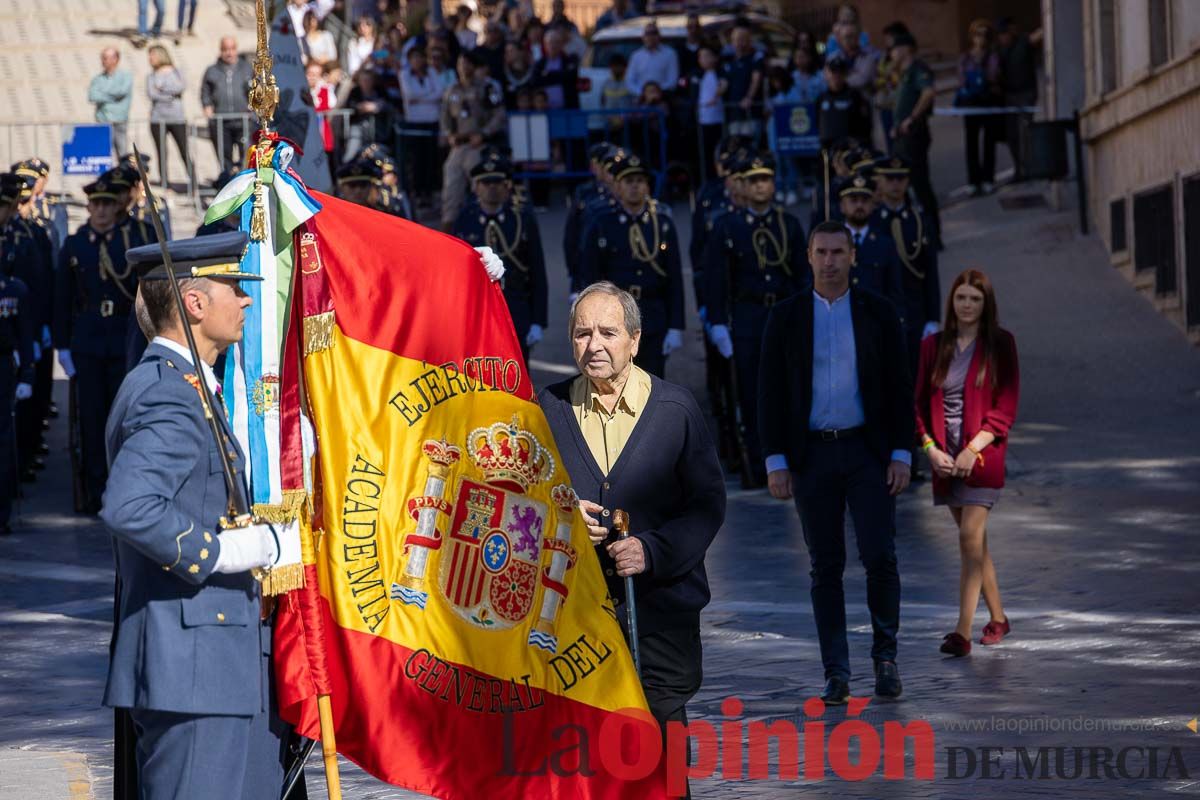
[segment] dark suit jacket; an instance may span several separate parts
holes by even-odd
[[[564,109],[578,109],[580,105],[578,85],[579,59],[575,56],[564,52],[561,57],[562,66],[558,69],[551,69],[546,58],[539,59],[532,67],[532,77],[529,85],[533,88],[542,88],[553,85],[559,85],[563,89]]]
[[[804,291],[772,307],[763,336],[761,365],[759,375],[759,433],[764,454],[786,454],[790,470],[800,471],[805,459],[812,399],[813,336],[813,293]],[[859,388],[862,397],[868,448],[886,465],[893,450],[908,450],[913,445],[914,423],[912,404],[913,391],[899,316],[889,300],[868,291],[852,288],[850,298],[854,332]]]

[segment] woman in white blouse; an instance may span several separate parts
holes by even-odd
[[[378,33],[374,19],[368,16],[364,16],[359,18],[356,24],[356,37],[348,44],[346,52],[346,71],[348,75],[355,75],[361,66],[370,58],[377,48],[377,39]]]
[[[304,15],[304,26],[305,34],[301,42],[305,65],[315,63],[322,66],[337,61],[337,49],[335,40],[330,32],[322,30],[320,20],[315,12],[310,10]]]

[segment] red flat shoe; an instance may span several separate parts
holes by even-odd
[[[999,623],[992,621],[984,626],[980,643],[984,645],[993,645],[998,643],[1010,632],[1011,628],[1009,621],[1006,616],[1004,621]]]
[[[969,655],[971,648],[971,642],[956,632],[952,632],[944,637],[942,645],[940,647],[940,652],[959,657]]]

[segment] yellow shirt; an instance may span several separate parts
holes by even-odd
[[[570,401],[583,436],[596,462],[606,476],[619,457],[645,407],[651,392],[651,380],[648,374],[633,364],[628,379],[614,410],[611,415],[604,407],[600,400],[600,396],[587,377],[582,375],[575,379],[570,389]]]

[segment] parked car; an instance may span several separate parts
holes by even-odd
[[[645,25],[652,21],[657,24],[663,43],[674,47],[683,59],[685,51],[687,14],[666,14],[639,17],[619,22],[594,34],[582,60],[580,72],[581,84],[580,102],[583,109],[599,108],[601,104],[601,88],[609,76],[608,59],[618,52],[627,58],[642,45],[642,36]],[[758,13],[700,13],[700,22],[707,39],[724,44],[728,43],[730,33],[737,19],[742,16],[749,21],[757,42],[772,62],[783,63],[789,58],[795,31],[783,21]]]

